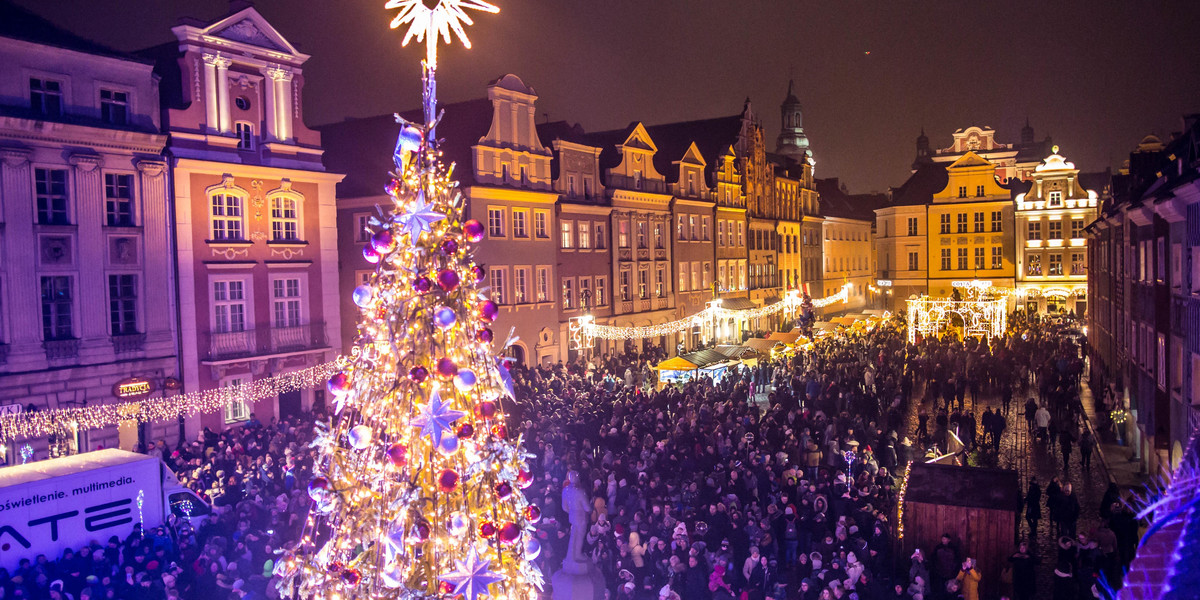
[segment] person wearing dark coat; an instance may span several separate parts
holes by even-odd
[[[1025,517],[1029,526],[1031,538],[1036,538],[1037,533],[1038,523],[1041,517],[1041,503],[1042,491],[1035,478],[1030,478],[1029,486],[1025,499]]]
[[[1013,600],[1031,600],[1036,594],[1036,579],[1035,566],[1040,563],[1040,559],[1036,554],[1029,551],[1028,543],[1023,541],[1018,546],[1017,551],[1008,558],[1012,566]]]

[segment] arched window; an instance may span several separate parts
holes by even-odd
[[[207,193],[210,205],[211,239],[240,241],[245,239],[245,227],[244,214],[247,195],[245,190],[233,185],[233,176],[227,176],[222,184],[208,189]]]
[[[270,198],[271,214],[271,241],[290,241],[299,240],[299,200],[291,196],[280,195]]]

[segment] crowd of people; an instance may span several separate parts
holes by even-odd
[[[821,338],[807,351],[730,369],[718,382],[706,378],[659,388],[651,366],[667,355],[655,346],[549,366],[513,369],[517,402],[509,411],[513,430],[522,432],[536,481],[526,492],[544,514],[536,532],[544,550],[538,560],[544,572],[555,573],[565,554],[571,527],[559,499],[572,471],[593,499],[586,546],[613,600],[836,600],[978,600],[981,586],[997,587],[951,533],[939,544],[899,557],[894,542],[899,478],[908,462],[955,451],[971,464],[986,464],[1013,431],[1007,416],[1024,408],[1028,428],[1042,452],[1059,449],[1066,465],[1077,442],[1082,468],[1090,468],[1091,441],[1078,436],[1078,390],[1083,365],[1076,343],[1056,330],[1033,325],[993,343],[945,338],[907,344],[902,323],[893,319],[875,328]],[[184,484],[210,500],[214,515],[198,530],[173,515],[164,526],[70,550],[59,557],[39,556],[11,572],[0,571],[0,599],[256,600],[280,597],[269,581],[278,550],[298,539],[310,501],[305,491],[315,458],[308,446],[319,413],[272,423],[251,422],[219,433],[205,430],[198,438],[171,448],[160,442],[145,450],[162,458]],[[1101,505],[1101,522],[1079,526],[1079,503],[1065,472],[1042,486],[1032,478],[1023,492],[1026,533],[1004,569],[1012,599],[1033,598],[1040,574],[1052,568],[1055,600],[1090,599],[1099,573],[1114,577],[1132,557],[1136,524],[1113,487]],[[1042,564],[1036,541],[1043,504],[1059,538],[1055,564]]]

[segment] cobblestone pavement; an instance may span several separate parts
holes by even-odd
[[[1046,442],[1037,442],[1027,429],[1023,413],[1023,404],[1028,395],[1014,394],[998,454],[987,453],[979,457],[980,464],[1019,471],[1023,497],[1030,477],[1035,477],[1043,490],[1042,518],[1039,523],[1035,546],[1042,563],[1038,568],[1038,598],[1051,598],[1053,571],[1057,558],[1057,539],[1045,505],[1045,487],[1053,477],[1059,477],[1060,483],[1071,482],[1081,507],[1077,532],[1088,533],[1100,523],[1099,505],[1109,483],[1102,461],[1096,455],[1092,456],[1090,469],[1082,469],[1077,444],[1073,449],[1069,464],[1064,468],[1062,456],[1057,445],[1051,450]],[[974,412],[977,421],[989,405],[995,410],[1002,406],[998,395],[982,394],[979,399],[966,399],[966,408]],[[932,433],[934,409],[931,402],[913,402],[910,408],[908,434],[915,443],[919,409],[923,409],[931,415],[929,427]],[[1029,538],[1029,529],[1022,512],[1020,520],[1022,538]],[[914,386],[914,400],[924,397],[924,385]],[[1084,384],[1082,402],[1091,403],[1091,393]]]

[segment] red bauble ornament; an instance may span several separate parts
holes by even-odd
[[[513,494],[513,487],[507,482],[501,482],[496,484],[494,488],[498,498],[502,500],[507,498]]]
[[[326,566],[326,571],[331,574],[335,574],[339,573],[343,570],[344,566],[343,562],[336,560],[334,560],[329,562]]]
[[[431,533],[431,529],[428,523],[421,522],[414,525],[411,536],[413,541],[417,543],[422,543],[428,540]]]
[[[506,425],[502,424],[495,424],[491,430],[493,435],[499,438],[507,438],[507,429]]]
[[[527,469],[522,469],[518,472],[517,479],[519,486],[523,489],[528,488],[533,482],[533,476]]]
[[[402,443],[393,443],[387,448],[386,453],[389,461],[395,466],[402,466],[407,464],[407,449]]]
[[[352,383],[349,375],[344,372],[337,372],[330,377],[327,383],[327,389],[333,396],[338,396],[349,393],[352,387]]]
[[[395,195],[401,187],[401,182],[397,179],[391,179],[385,186],[385,192],[389,195]]]
[[[484,280],[486,276],[486,270],[482,266],[476,265],[471,268],[471,272],[474,277],[476,282],[480,282]]]
[[[415,291],[420,294],[424,294],[430,291],[432,288],[433,283],[427,276],[419,276],[412,281],[412,285]]]
[[[463,225],[463,229],[464,237],[469,241],[474,242],[478,242],[482,240],[486,234],[486,230],[484,226],[480,221],[473,219],[466,221]]]
[[[476,333],[476,337],[477,341],[485,343],[490,343],[494,340],[494,335],[491,329],[484,327],[486,328],[480,328]]]
[[[460,279],[458,273],[451,269],[441,269],[437,275],[437,281],[439,286],[443,291],[450,292],[457,288],[460,283]]]
[[[521,531],[520,526],[513,522],[507,522],[498,530],[498,538],[503,543],[514,543],[519,539]]]
[[[482,521],[477,529],[480,536],[489,539],[497,534],[497,526],[492,521]]]
[[[481,401],[474,409],[477,416],[486,419],[491,419],[496,415],[497,409],[496,405],[494,401]]]
[[[474,434],[474,427],[469,423],[465,423],[458,428],[457,433],[457,437],[460,439],[466,439],[471,438]]]
[[[460,478],[458,473],[451,469],[444,469],[438,476],[437,481],[439,489],[444,492],[453,492],[458,486]]]
[[[444,378],[450,378],[455,376],[458,372],[458,368],[455,362],[451,359],[447,357],[443,357],[437,361],[436,368],[438,375]]]
[[[490,323],[494,321],[498,315],[499,307],[493,300],[487,300],[479,305],[479,318],[485,322]]]
[[[530,504],[525,507],[523,511],[524,516],[530,523],[537,523],[541,517],[541,511],[538,506]]]
[[[408,377],[413,381],[417,383],[421,383],[428,377],[429,373],[428,369],[423,366],[416,366],[409,369]]]
[[[439,585],[440,590],[444,594],[450,594],[454,591],[455,587],[452,583],[446,581],[442,581]]]
[[[456,239],[450,238],[445,238],[440,246],[442,252],[447,255],[455,255],[459,249],[459,245]]]
[[[357,569],[351,568],[342,572],[341,577],[342,581],[349,586],[356,586],[361,580],[361,574]]]

